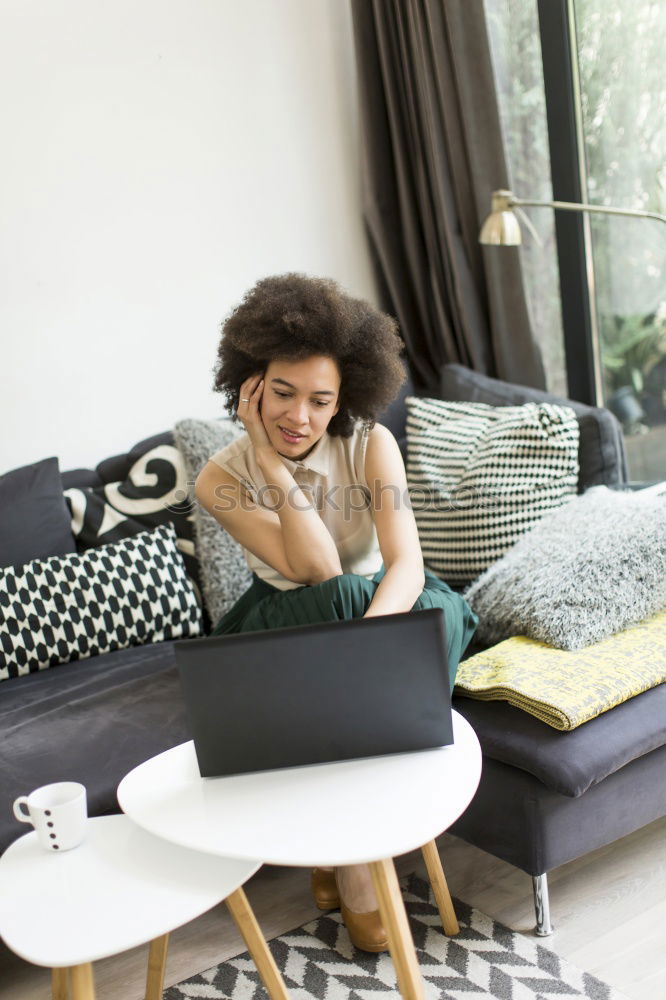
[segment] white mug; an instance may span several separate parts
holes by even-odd
[[[84,839],[87,814],[86,790],[84,785],[76,782],[61,782],[41,786],[28,795],[17,798],[13,805],[14,814],[19,821],[33,824],[41,845],[49,851],[66,851],[79,845]]]

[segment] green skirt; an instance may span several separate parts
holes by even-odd
[[[249,588],[215,626],[212,635],[230,634],[364,617],[385,571],[383,566],[371,580],[356,574],[342,574],[318,584],[281,591],[253,574],[253,581]],[[448,668],[451,690],[453,690],[458,665],[478,623],[478,619],[462,597],[432,573],[425,570],[425,586],[411,610],[441,607],[444,613]]]

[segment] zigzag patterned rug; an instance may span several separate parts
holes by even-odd
[[[428,883],[412,874],[403,893],[425,986],[426,1000],[487,1000],[550,1000],[554,998],[587,998],[591,1000],[626,1000],[625,996],[589,974],[574,967],[540,944],[539,939],[512,931],[468,905],[454,901],[461,932],[454,938],[445,937]],[[388,954],[373,955],[357,950],[351,944],[338,910],[272,940],[269,945],[293,1000],[399,1000],[393,964]],[[250,957],[247,952],[164,991],[164,1000],[193,1000],[199,998],[230,1000],[269,1000]]]

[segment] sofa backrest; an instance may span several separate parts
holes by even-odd
[[[379,423],[385,426],[392,432],[399,444],[403,457],[406,462],[407,452],[406,423],[407,415],[407,410],[405,401],[407,396],[416,394],[412,380],[408,374],[399,394],[384,413],[379,418]]]
[[[590,406],[540,390],[501,381],[476,372],[457,364],[447,364],[440,371],[440,398],[452,401],[479,402],[495,406],[520,405],[529,402],[549,402],[571,407],[577,415],[580,430],[579,449],[579,472],[578,491],[582,492],[592,486],[601,485],[613,486],[625,483],[628,477],[627,462],[621,427],[614,415],[608,410]]]
[[[594,485],[618,485],[626,482],[628,477],[625,449],[620,424],[609,410],[589,406],[536,389],[500,381],[457,364],[449,364],[442,367],[440,374],[440,398],[452,401],[480,402],[496,406],[520,405],[526,402],[551,402],[569,406],[576,412],[580,428],[579,461],[580,470],[578,488],[580,492]],[[170,432],[164,432],[139,443],[128,454],[115,456],[100,463],[95,470],[80,469],[62,473],[63,488],[76,487],[82,488],[98,486],[123,478],[138,456],[150,446],[174,442]],[[388,427],[397,439],[405,461],[407,456],[406,421],[406,396],[419,395],[409,374],[399,394],[378,421]]]
[[[482,374],[458,364],[447,364],[441,368],[439,398],[456,402],[480,402],[495,406],[521,405],[527,402],[551,402],[571,407],[577,415],[580,430],[579,451],[579,472],[578,491],[582,492],[594,485],[614,486],[625,483],[628,477],[626,453],[620,424],[609,410],[593,407],[540,390],[501,381]],[[390,429],[398,441],[405,461],[407,456],[406,433],[406,396],[419,395],[409,377],[398,396],[378,420]]]

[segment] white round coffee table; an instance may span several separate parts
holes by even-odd
[[[421,846],[446,933],[457,933],[458,927],[434,839],[452,824],[470,803],[481,775],[481,752],[476,735],[465,719],[454,711],[454,745],[431,750],[215,778],[200,778],[193,742],[183,744],[149,760],[128,774],[117,789],[120,807],[139,825],[157,836],[195,850],[289,866],[338,866],[369,862],[401,990],[405,998],[423,997],[423,987],[392,858]]]
[[[147,833],[123,815],[88,819],[85,841],[75,849],[56,855],[41,848],[34,831],[15,840],[0,859],[0,935],[11,949],[28,962],[53,969],[54,1000],[65,1000],[70,985],[75,1000],[95,997],[91,962],[151,941],[146,993],[148,1000],[161,998],[169,932],[225,899],[272,996],[284,1000],[286,990],[241,887],[260,866],[257,861],[232,859],[184,849]]]

